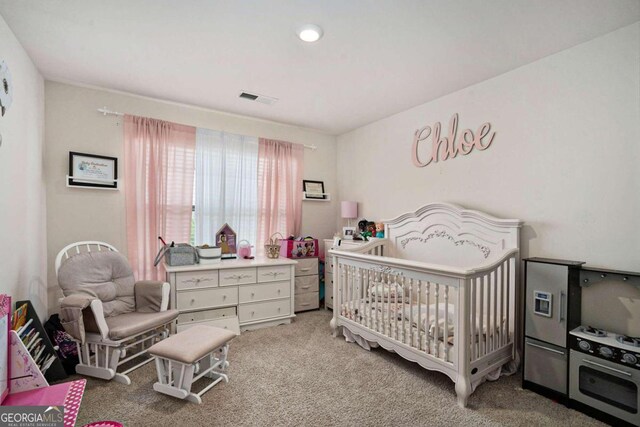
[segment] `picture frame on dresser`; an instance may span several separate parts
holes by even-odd
[[[343,239],[348,240],[353,240],[356,232],[356,227],[352,227],[348,226],[347,227],[343,227]]]

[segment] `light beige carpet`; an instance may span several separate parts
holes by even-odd
[[[127,426],[328,426],[594,426],[602,424],[586,416],[528,391],[520,390],[520,376],[504,377],[495,382],[484,383],[471,395],[467,409],[457,407],[454,385],[445,375],[424,370],[418,366],[382,349],[367,352],[355,344],[346,343],[343,338],[332,338],[329,326],[330,312],[322,310],[300,314],[293,324],[244,333],[232,342],[230,353],[230,382],[219,384],[203,396],[202,406],[186,402],[154,392],[151,385],[156,381],[155,364],[149,364],[131,375],[131,386],[89,378],[78,418],[78,426],[100,420],[116,420]]]

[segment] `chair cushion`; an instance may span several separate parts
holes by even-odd
[[[65,296],[76,294],[81,294],[93,296],[99,299],[103,302],[104,317],[110,317],[135,311],[134,285],[135,281],[133,273],[126,258],[121,253],[110,251],[101,252],[91,252],[74,255],[64,261],[59,268],[58,277],[58,282]]]
[[[209,353],[222,346],[236,336],[234,332],[224,329],[216,327],[204,325],[195,325],[154,345],[147,350],[150,354],[187,364],[193,364],[205,356]]]
[[[163,312],[136,312],[121,314],[117,316],[111,317],[105,319],[109,329],[109,339],[114,340],[118,340],[130,337],[134,335],[154,328],[159,327],[176,319],[179,313],[177,310],[168,310]]]

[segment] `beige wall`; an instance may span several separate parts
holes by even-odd
[[[100,115],[95,109],[105,106],[113,110],[195,126],[241,134],[278,139],[292,142],[318,146],[317,151],[305,150],[305,179],[325,181],[325,191],[332,193],[332,202],[303,202],[303,218],[302,233],[323,239],[333,235],[335,222],[329,219],[338,216],[336,193],[336,144],[334,136],[307,129],[165,102],[109,91],[86,88],[48,81],[45,86],[46,134],[45,173],[47,181],[48,271],[51,311],[56,311],[58,290],[53,267],[54,257],[60,249],[70,243],[81,240],[101,240],[111,243],[126,253],[124,194],[122,190],[114,191],[67,188],[65,182],[68,166],[68,151],[75,151],[113,156],[122,161],[123,149],[122,118]]]
[[[47,253],[46,248],[45,187],[42,169],[42,156],[44,132],[44,80],[1,16],[0,17],[0,60],[5,60],[9,67],[13,78],[14,92],[13,105],[0,120],[0,132],[2,139],[0,150],[0,292],[10,294],[14,300],[31,299],[41,318],[47,313],[46,274]]]
[[[488,212],[500,217],[523,219],[526,223],[522,235],[522,255],[582,260],[594,265],[640,272],[640,234],[638,230],[640,209],[640,22],[614,32],[460,91],[368,125],[338,137],[338,184],[341,200],[353,199],[360,202],[360,214],[368,219],[387,219],[432,201],[445,201]],[[420,168],[413,166],[411,159],[412,136],[416,129],[441,121],[445,127],[453,113],[460,113],[459,129],[476,128],[488,120],[496,134],[493,145],[486,150]],[[635,306],[636,324],[640,324],[638,304],[622,304],[617,297],[608,308],[625,314]],[[601,297],[608,298],[606,287],[602,287]]]

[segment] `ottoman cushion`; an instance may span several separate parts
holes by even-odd
[[[216,327],[204,325],[196,325],[179,333],[159,342],[148,349],[148,352],[153,355],[187,364],[193,364],[206,355],[236,337],[235,333],[228,330]]]

